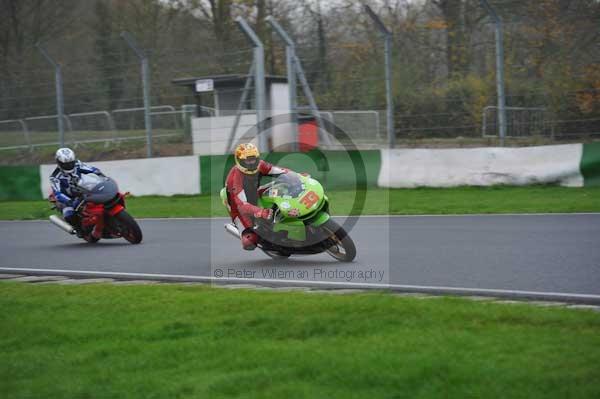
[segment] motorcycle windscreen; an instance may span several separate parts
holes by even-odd
[[[118,187],[115,181],[111,179],[107,178],[97,182],[97,184],[86,193],[85,192],[84,197],[87,201],[97,203],[103,203],[107,202],[111,200],[117,195],[118,191]]]
[[[288,196],[292,198],[296,198],[305,191],[305,187],[302,182],[300,178],[296,173],[292,172],[288,172],[288,173],[281,175],[275,179],[270,189],[271,196]]]

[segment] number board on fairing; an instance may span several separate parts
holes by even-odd
[[[319,201],[320,197],[313,191],[309,191],[308,193],[303,196],[300,200],[300,203],[304,204],[307,208],[311,208],[313,206]]]

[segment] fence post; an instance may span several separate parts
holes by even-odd
[[[484,107],[483,109],[482,116],[482,137],[486,137],[487,123],[487,115],[486,115],[488,107]]]
[[[150,74],[148,58],[145,52],[137,46],[135,39],[127,32],[122,32],[121,36],[137,55],[141,62],[141,68],[143,88],[145,125],[147,138],[147,157],[149,158],[153,156],[152,145],[152,130],[151,113],[150,84]]]
[[[295,44],[289,36],[276,20],[271,16],[267,16],[265,19],[271,26],[283,41],[286,45],[286,66],[289,91],[289,102],[291,117],[290,125],[293,131],[294,142],[293,145],[293,151],[297,151],[299,141],[297,105],[296,80],[296,69],[294,61],[295,51]]]
[[[294,77],[291,79],[294,83],[294,91],[296,84],[296,77],[298,78],[302,87],[304,95],[308,101],[310,110],[318,125],[318,131],[323,143],[330,149],[332,145],[328,132],[325,131],[321,116],[309,85],[305,75],[300,61],[295,52],[295,45],[289,36],[283,29],[272,17],[268,17],[267,20],[285,42],[291,44],[290,52],[288,53],[286,47],[286,57],[289,53],[291,59],[289,65],[293,72]],[[296,103],[296,97],[295,93],[293,103],[296,110],[297,111],[299,107]],[[288,69],[288,76],[290,76],[290,69]]]
[[[498,103],[498,120],[500,143],[504,147],[506,134],[506,108],[505,98],[504,63],[503,32],[503,27],[502,20],[490,5],[487,0],[480,0],[481,4],[486,10],[495,24],[496,66],[497,99]]]
[[[19,119],[18,121],[22,127],[25,137],[26,140],[29,147],[29,151],[32,152],[33,150],[33,145],[32,145],[29,131],[25,121],[23,119]]]
[[[373,21],[384,38],[385,76],[386,97],[387,111],[386,119],[388,142],[389,148],[394,148],[395,144],[395,134],[393,109],[392,82],[391,51],[392,33],[387,29],[381,20],[372,10],[368,5],[365,5],[365,11]]]
[[[298,77],[303,88],[304,95],[309,103],[309,107],[311,111],[317,122],[319,129],[319,133],[323,141],[328,148],[331,148],[332,146],[331,140],[327,131],[325,131],[323,122],[315,100],[310,88],[300,61],[296,54],[294,57],[294,63]]]
[[[41,53],[48,62],[54,67],[55,71],[56,103],[57,101],[57,114],[59,134],[59,142],[61,147],[64,147],[65,140],[64,137],[64,106],[63,85],[62,72],[61,65],[54,60],[38,42],[36,46]]]
[[[258,137],[258,147],[261,152],[268,150],[268,142],[265,134],[266,124],[266,101],[265,97],[266,93],[265,82],[264,51],[263,43],[253,30],[248,24],[243,17],[240,16],[235,19],[240,29],[254,46],[253,53],[254,63],[254,83],[257,115]]]
[[[244,88],[243,89],[238,106],[235,119],[229,135],[227,147],[227,153],[230,153],[234,151],[233,145],[236,135],[244,105],[246,102],[253,78],[255,68],[254,67],[254,62],[253,62],[247,76]]]

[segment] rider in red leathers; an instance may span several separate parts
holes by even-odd
[[[246,250],[255,250],[258,238],[253,230],[254,218],[261,218],[269,220],[272,218],[272,209],[265,209],[257,206],[259,195],[260,180],[262,176],[277,176],[287,172],[287,170],[273,165],[260,159],[260,153],[254,144],[250,143],[237,145],[234,153],[236,165],[230,171],[226,180],[226,187],[229,213],[238,230],[241,234],[242,247]]]

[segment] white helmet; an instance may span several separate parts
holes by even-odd
[[[77,160],[74,152],[69,148],[59,148],[55,154],[55,159],[58,166],[63,172],[68,173],[73,172]]]

